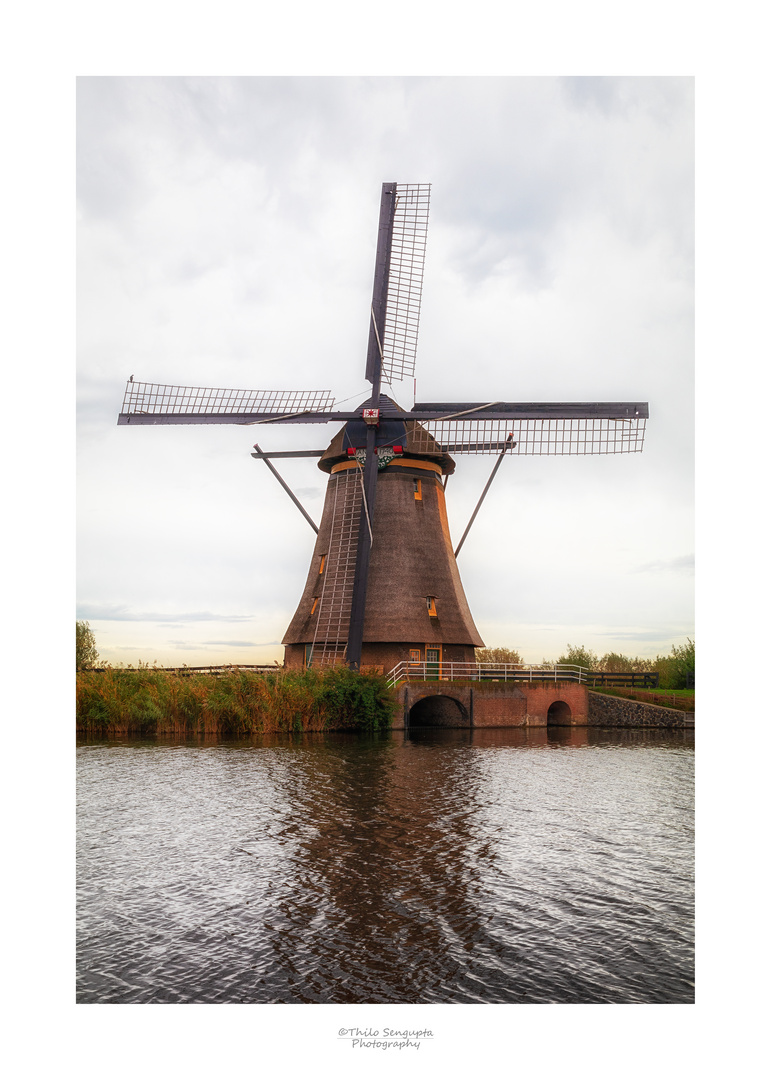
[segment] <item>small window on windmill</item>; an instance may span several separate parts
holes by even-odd
[[[422,481],[416,478],[413,482],[414,484],[414,498],[417,502],[422,500]]]
[[[314,596],[312,601],[311,614],[315,614],[319,600],[319,596]]]
[[[419,664],[421,661],[421,654],[420,649],[409,649],[409,660],[411,664]]]
[[[437,618],[436,598],[431,596],[426,597],[428,612],[429,616],[433,618]]]
[[[320,576],[324,572],[325,564],[327,556],[326,553],[321,555],[321,559],[320,563],[319,572]]]

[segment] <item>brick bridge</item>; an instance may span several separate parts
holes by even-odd
[[[506,727],[586,726],[588,722],[588,694],[585,686],[573,681],[543,682],[510,682],[481,681],[473,683],[442,680],[431,682],[409,682],[396,687],[395,693],[404,710],[395,718],[394,727],[425,726],[454,728],[477,727],[481,728]]]

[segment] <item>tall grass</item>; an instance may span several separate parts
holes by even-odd
[[[355,673],[345,668],[257,673],[233,669],[222,674],[179,674],[141,665],[137,668],[107,668],[101,671],[85,671],[77,674],[77,729],[82,734],[129,735],[214,735],[236,737],[260,733],[338,730],[381,730],[390,727],[397,706],[383,676]]]

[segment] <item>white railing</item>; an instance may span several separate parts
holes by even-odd
[[[556,665],[544,668],[536,665],[463,662],[413,662],[403,661],[395,666],[387,675],[389,686],[394,687],[400,682],[417,681],[523,681],[534,682],[570,680],[581,683],[586,681],[591,672],[577,665]]]

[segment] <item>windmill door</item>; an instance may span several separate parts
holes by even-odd
[[[426,678],[430,680],[435,679],[439,679],[441,671],[440,659],[441,655],[441,651],[439,647],[434,647],[426,646]]]

